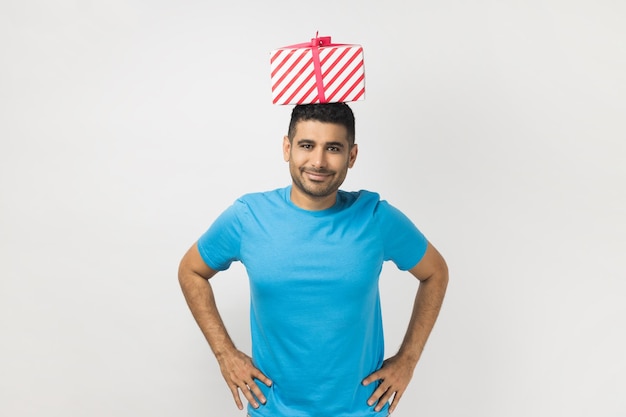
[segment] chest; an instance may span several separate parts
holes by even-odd
[[[377,285],[377,280],[382,266],[383,250],[378,231],[371,221],[346,218],[318,218],[305,220],[276,217],[270,222],[252,222],[246,226],[241,244],[241,260],[247,269],[253,291],[271,291],[279,287],[283,293],[285,287],[294,292],[319,292],[331,295],[336,292],[368,292]]]

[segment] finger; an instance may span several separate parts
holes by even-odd
[[[259,401],[263,404],[265,404],[267,400],[266,399],[262,392],[256,383],[252,382],[248,385],[250,390]]]
[[[233,398],[239,410],[243,410],[243,405],[241,399],[239,395],[238,387],[235,385],[229,385],[229,387],[233,396]]]
[[[379,376],[379,371],[376,371],[365,378],[362,382],[363,385],[366,386],[380,379],[382,379],[380,375]]]
[[[402,392],[398,391],[399,392],[396,392],[390,405],[389,411],[390,415],[396,408],[402,396]]]
[[[257,368],[256,370],[253,374],[253,377],[259,380],[267,386],[269,387],[272,385],[272,381],[265,375],[259,370]]]
[[[367,402],[369,406],[372,406],[378,402],[383,395],[387,391],[388,387],[382,384],[378,386],[378,387],[372,394],[368,400]]]
[[[244,385],[244,386],[240,388],[245,397],[248,402],[253,408],[257,408],[259,407],[259,403],[258,402],[247,385]]]
[[[375,411],[380,411],[386,403],[388,403],[392,396],[394,392],[390,387],[381,397],[378,402],[375,408],[374,407]]]

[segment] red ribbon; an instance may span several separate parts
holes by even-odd
[[[327,101],[325,95],[323,81],[322,76],[321,65],[319,57],[319,46],[325,46],[325,43],[330,44],[330,37],[318,38],[316,33],[316,38],[311,40],[311,49],[314,67],[314,71],[315,75],[317,88],[318,92],[318,96],[320,103],[326,103]]]
[[[320,61],[319,56],[319,47],[340,46],[345,44],[335,44],[331,43],[331,36],[319,37],[317,32],[316,37],[311,39],[310,43],[304,43],[287,46],[283,48],[297,48],[310,47],[311,49],[317,88],[318,92],[318,98],[321,104],[327,102],[325,95]]]

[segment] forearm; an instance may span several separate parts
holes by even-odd
[[[227,332],[216,305],[212,288],[209,281],[217,272],[206,265],[199,253],[195,244],[187,253],[181,262],[178,276],[180,285],[190,310],[216,357],[222,374],[233,395],[233,399],[239,409],[243,409],[243,404],[239,395],[240,390],[252,406],[258,409],[259,405],[258,400],[265,404],[266,400],[255,380],[259,380],[267,386],[271,385],[271,380],[255,367],[250,357],[242,352],[238,351]]]
[[[207,279],[192,271],[181,270],[179,273],[179,282],[187,303],[191,311],[193,316],[218,360],[226,353],[232,352],[236,349],[228,333],[217,308],[211,285]]]
[[[416,295],[410,320],[406,333],[398,353],[398,356],[404,357],[415,366],[418,361],[439,314],[442,305],[448,282],[448,271],[444,264],[437,271],[427,278],[420,281],[419,287]]]
[[[375,381],[380,381],[379,385],[368,400],[369,405],[375,405],[375,410],[380,411],[386,402],[391,401],[389,413],[394,411],[411,379],[415,368],[441,308],[448,280],[447,268],[444,260],[430,244],[423,260],[410,271],[414,276],[421,281],[416,295],[408,328],[398,353],[384,361],[382,367],[364,379],[363,384],[367,385]]]

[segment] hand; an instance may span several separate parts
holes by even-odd
[[[397,406],[412,377],[415,363],[398,355],[396,355],[384,361],[381,368],[364,379],[362,383],[366,386],[375,381],[380,381],[380,384],[368,400],[368,405],[372,406],[376,403],[375,411],[380,411],[386,403],[393,398],[389,408],[389,415],[393,412]]]
[[[251,405],[255,408],[259,408],[258,400],[265,405],[266,399],[257,385],[254,380],[256,378],[269,387],[273,382],[254,366],[251,358],[239,350],[235,350],[233,353],[223,356],[218,360],[222,374],[233,395],[234,400],[238,408],[242,411],[243,405],[238,390],[240,390]]]

